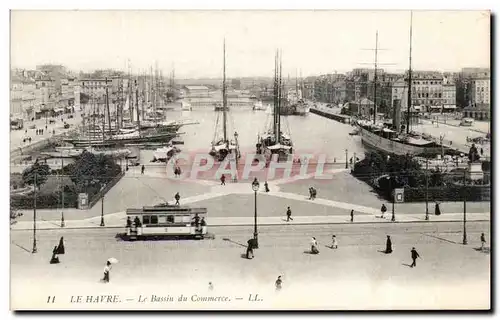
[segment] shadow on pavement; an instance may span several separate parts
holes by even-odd
[[[411,268],[411,265],[410,264],[402,263],[403,266],[407,266],[407,267]]]
[[[488,247],[486,247],[482,249],[480,248],[474,248],[475,251],[481,252],[485,254],[490,254],[490,248]]]
[[[31,253],[31,251],[26,248],[25,248],[22,246],[14,242],[11,243],[18,247],[29,253]]]
[[[247,245],[234,241],[228,238],[223,238],[222,240],[233,243],[246,248],[247,246]]]

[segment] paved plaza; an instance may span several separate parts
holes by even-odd
[[[215,236],[214,240],[148,241],[125,242],[115,239],[116,229],[42,231],[38,233],[38,253],[31,254],[32,234],[26,231],[13,231],[11,235],[12,291],[13,303],[23,304],[23,293],[18,291],[29,281],[33,296],[30,308],[45,302],[47,294],[58,296],[60,307],[72,307],[62,300],[68,296],[68,287],[79,286],[79,295],[118,292],[124,298],[129,296],[136,299],[120,306],[120,308],[137,307],[137,295],[199,294],[243,296],[246,301],[211,307],[230,308],[238,305],[244,308],[293,308],[292,300],[301,299],[300,307],[341,309],[464,308],[489,308],[490,256],[487,251],[478,250],[480,232],[489,233],[489,223],[469,223],[468,233],[469,245],[461,245],[461,223],[443,223],[399,225],[389,224],[381,225],[277,226],[259,227],[259,246],[253,260],[244,259],[246,240],[252,236],[253,227],[223,227],[209,229]],[[110,284],[98,283],[105,261],[112,256],[120,262],[113,267]],[[61,264],[49,265],[51,251],[62,235],[65,240],[66,253],[60,256]],[[319,243],[320,255],[309,255],[309,240],[314,235]],[[415,246],[423,259],[418,259],[416,268],[409,268],[411,261],[409,250]],[[274,290],[274,281],[278,275],[283,275],[284,289],[276,296]],[[383,253],[387,233],[392,237],[394,252],[389,255]],[[247,299],[249,293],[257,293],[265,299],[262,303],[252,305]],[[336,250],[329,248],[332,233],[337,235],[339,246]],[[168,304],[152,305],[147,303],[146,308],[170,309]],[[214,282],[215,291],[207,293],[208,281]],[[113,307],[113,305],[96,305],[91,308]],[[456,294],[456,292],[474,292],[474,294]],[[51,288],[49,293],[43,286]],[[209,305],[196,305],[202,308]]]

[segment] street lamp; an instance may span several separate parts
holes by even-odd
[[[100,226],[103,227],[105,226],[104,219],[104,191],[103,193],[104,187],[105,185],[103,184],[101,188],[101,219]]]
[[[464,169],[463,190],[464,201],[463,206],[463,229],[463,245],[467,245],[468,243],[467,239],[466,224],[466,198],[467,200],[466,193],[466,172]]]
[[[429,159],[426,158],[426,170],[425,174],[426,180],[426,196],[425,194],[426,207],[425,220],[427,221],[429,220],[429,216],[428,199],[428,169]]]
[[[252,189],[254,192],[254,232],[255,248],[258,248],[258,241],[257,222],[257,192],[259,189],[260,185],[256,177],[255,177],[252,183]]]
[[[346,160],[345,169],[348,169],[348,149],[345,149]]]
[[[37,193],[37,182],[36,177],[37,179],[37,174],[35,170],[34,177],[34,207],[33,226],[33,244],[32,253],[37,253],[36,233],[36,219]]]
[[[389,181],[389,189],[391,190],[392,202],[392,213],[391,222],[395,222],[395,191],[392,187],[392,178],[393,177],[389,176],[387,178]]]

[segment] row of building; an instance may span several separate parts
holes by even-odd
[[[361,116],[369,116],[373,109],[374,101],[377,106],[377,112],[385,113],[390,115],[396,103],[400,103],[402,111],[408,108],[408,74],[387,73],[382,70],[377,70],[377,76],[373,69],[355,69],[347,74],[340,74],[336,73],[307,78],[303,80],[302,88],[305,98],[327,103],[338,105],[347,103],[363,105],[373,105],[369,108],[360,108]],[[453,112],[460,109],[468,116],[476,118],[489,118],[490,100],[490,69],[476,68],[465,68],[459,73],[443,73],[432,71],[412,71],[412,108],[425,112]]]
[[[10,110],[11,118],[19,118],[27,120],[34,118],[39,118],[48,110],[62,113],[71,111],[75,103],[75,87],[77,82],[76,77],[69,72],[62,66],[40,66],[35,70],[26,70],[16,69],[11,71],[10,102]]]

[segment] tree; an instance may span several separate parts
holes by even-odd
[[[22,179],[24,184],[29,185],[35,185],[35,175],[36,177],[36,187],[39,189],[41,185],[43,185],[47,180],[48,176],[50,173],[50,167],[46,164],[41,164],[37,161],[33,165],[25,169],[22,174]]]
[[[77,157],[76,161],[68,166],[68,170],[70,173],[71,179],[79,192],[85,192],[90,186],[94,189],[99,189],[101,184],[105,184],[115,177],[121,170],[120,166],[116,164],[111,156],[101,154],[97,156],[87,151],[83,151],[81,155]]]

